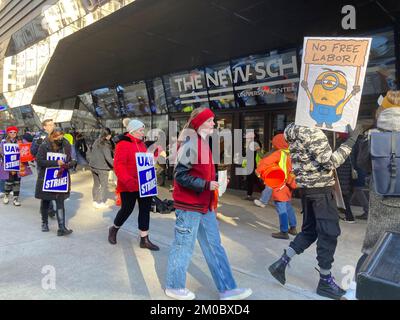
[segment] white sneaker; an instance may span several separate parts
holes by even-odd
[[[247,298],[252,294],[252,290],[248,288],[235,288],[237,289],[228,290],[222,293],[220,293],[220,300],[242,300]]]
[[[9,197],[6,195],[4,195],[3,202],[4,204],[8,204],[9,202]]]
[[[165,294],[169,297],[178,300],[194,300],[195,298],[195,294],[189,290],[185,288],[183,289],[165,289]]]
[[[255,205],[259,207],[264,208],[267,206],[260,201],[261,200],[255,199],[254,202]]]
[[[21,206],[21,202],[20,204],[18,197],[14,197],[13,200],[14,207],[15,206]]]
[[[93,202],[93,207],[97,209],[101,209],[110,208],[103,202],[101,203]]]

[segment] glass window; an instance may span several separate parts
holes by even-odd
[[[209,107],[209,103],[207,89],[206,87],[204,71],[199,69],[195,69],[189,72],[187,72],[174,74],[164,77],[164,83],[166,91],[168,104],[171,112],[190,112],[194,109],[200,107]]]
[[[153,115],[152,124],[152,129],[159,129],[163,131],[165,134],[167,138],[168,136],[168,115]]]
[[[385,93],[389,90],[396,90],[396,69],[395,64],[396,62],[394,36],[394,32],[391,30],[385,32],[377,33],[371,37],[373,37],[371,46],[369,59],[363,90],[363,95]]]
[[[253,106],[261,104],[268,104],[294,101],[297,99],[296,95],[299,79],[296,50],[291,50],[286,52],[280,53],[273,51],[264,55],[254,55],[232,61],[232,76],[236,92],[237,102],[240,107],[249,106]]]
[[[236,106],[234,95],[233,86],[232,75],[230,66],[229,62],[225,62],[217,65],[206,67],[206,82],[210,99],[210,105],[212,109],[220,109],[235,108]]]
[[[156,78],[156,79],[148,81],[147,82],[147,87],[149,95],[149,103],[151,111],[153,114],[157,114],[168,113],[167,103],[166,100],[164,88],[161,78]]]
[[[64,27],[63,22],[63,21],[60,10],[57,4],[52,6],[43,12],[44,20],[43,18],[43,23],[42,25],[47,29],[50,34],[54,33],[58,31]]]
[[[85,14],[81,1],[73,0],[59,0],[58,4],[62,19],[64,25],[66,26],[77,20],[82,16]]]
[[[262,114],[253,114],[255,115],[244,116],[243,121],[243,127],[242,125],[244,136],[246,132],[246,129],[253,130],[256,136],[253,140],[259,140],[263,145],[265,137],[264,130],[264,115]]]
[[[118,98],[115,89],[111,88],[103,88],[93,91],[92,94],[93,103],[95,110],[96,116],[100,118],[107,119],[114,119],[122,116],[121,115],[120,108],[118,102]]]
[[[123,101],[122,99],[123,104],[121,107],[123,111],[124,116],[132,117],[151,114],[147,92],[146,86],[144,81],[140,81],[131,85],[125,86],[118,86],[118,95],[123,97]]]

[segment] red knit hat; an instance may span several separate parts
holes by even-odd
[[[16,126],[9,126],[11,127],[7,127],[6,132],[9,133],[11,131],[16,131],[18,133],[19,130],[18,129]]]
[[[191,124],[194,129],[197,130],[204,122],[210,118],[214,118],[215,116],[215,114],[208,108],[201,112],[194,118],[191,120]]]

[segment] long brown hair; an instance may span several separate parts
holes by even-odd
[[[48,138],[50,142],[52,150],[54,151],[58,151],[62,148],[61,147],[57,145],[54,141],[60,137],[62,135],[64,135],[64,133],[63,131],[59,129],[55,129],[49,136]]]
[[[186,135],[184,133],[186,129],[191,129],[196,131],[191,124],[191,121],[198,115],[202,112],[208,108],[205,107],[201,107],[197,108],[192,111],[190,116],[187,122],[184,126],[179,135],[177,143],[178,147],[179,148],[182,143],[186,139],[184,139]]]

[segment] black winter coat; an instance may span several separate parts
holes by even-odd
[[[109,171],[113,169],[114,164],[113,163],[112,146],[110,142],[106,140],[104,144],[100,143],[102,139],[98,138],[93,144],[92,148],[92,152],[90,156],[89,166],[94,169],[101,170],[105,170]]]
[[[72,168],[74,164],[71,160],[72,160],[71,153],[71,146],[69,142],[64,138],[62,148],[58,151],[53,151],[50,142],[47,137],[40,146],[38,151],[36,157],[38,172],[38,178],[36,183],[35,198],[45,200],[53,200],[60,199],[64,200],[69,198],[71,185],[71,181],[69,171],[68,174],[68,178],[69,184],[67,193],[48,192],[42,191],[43,187],[44,179],[46,168],[54,167],[58,167],[57,161],[47,160],[47,153],[50,152],[64,153],[67,157],[66,163]]]

